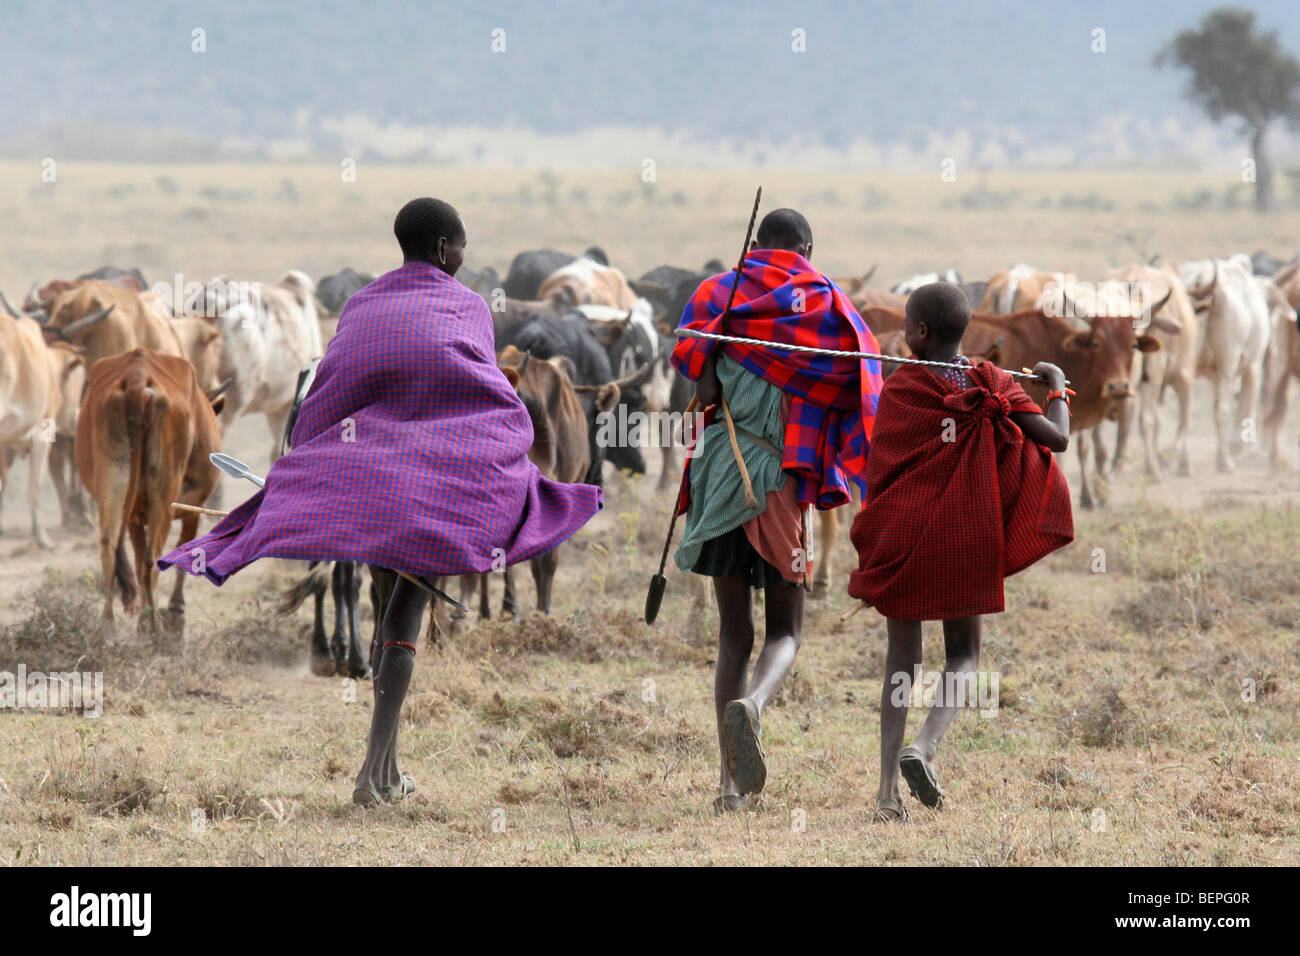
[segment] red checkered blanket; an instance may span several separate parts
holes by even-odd
[[[677,343],[671,362],[687,379],[698,380],[713,349],[719,347],[748,370],[780,388],[791,396],[785,434],[783,468],[797,478],[799,503],[814,502],[823,509],[848,502],[848,478],[862,486],[881,381],[879,361],[794,352],[754,345],[685,338]],[[879,352],[876,340],[842,290],[801,256],[786,250],[754,250],[747,255],[725,334],[755,339],[851,352]],[[684,309],[679,328],[722,333],[721,320],[736,274],[733,270],[704,281]]]

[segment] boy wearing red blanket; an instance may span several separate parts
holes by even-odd
[[[904,364],[890,376],[880,394],[867,469],[868,492],[850,533],[861,563],[850,579],[849,594],[875,607],[887,620],[888,646],[881,702],[881,774],[876,819],[906,820],[898,783],[899,772],[926,807],[941,808],[943,796],[932,766],[939,741],[963,704],[953,687],[974,688],[980,650],[980,615],[1004,611],[1003,580],[1074,539],[1068,486],[1051,453],[1065,451],[1069,437],[1068,401],[1060,368],[1044,362],[1034,368],[1050,387],[1045,415],[1009,374],[989,364],[973,366],[957,351],[970,317],[968,300],[957,286],[940,282],[918,288],[906,302],[905,339],[915,357],[960,365],[949,370]],[[921,666],[921,621],[942,619],[947,661],[934,703],[914,744],[902,749],[911,685]]]

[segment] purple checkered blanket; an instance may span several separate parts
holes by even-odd
[[[543,477],[527,456],[534,436],[527,410],[496,365],[491,317],[483,299],[430,264],[410,263],[379,278],[349,299],[294,426],[291,451],[272,466],[264,487],[211,530],[160,559],[158,565],[202,575],[217,584],[258,558],[359,561],[409,573],[435,575],[486,571],[543,554],[573,534],[601,508],[602,492],[592,485],[557,483]]]

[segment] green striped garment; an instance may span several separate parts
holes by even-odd
[[[691,463],[691,499],[686,515],[685,534],[674,555],[678,569],[689,571],[694,565],[705,542],[740,526],[763,512],[768,492],[781,490],[786,479],[780,459],[738,431],[737,438],[760,507],[751,510],[745,506],[743,482],[732,451],[724,418],[719,410],[718,422],[703,432]],[[737,428],[751,432],[779,449],[784,447],[784,425],[781,414],[782,390],[744,368],[725,354],[720,354],[717,363],[717,374]]]

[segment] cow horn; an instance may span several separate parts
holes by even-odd
[[[878,267],[878,263],[875,263],[862,278],[862,284],[865,286],[873,277]]]
[[[69,338],[87,329],[106,318],[115,308],[115,304],[83,317],[65,326],[60,330],[64,338]]]
[[[1160,259],[1161,255],[1160,253],[1156,253],[1148,259],[1147,265],[1150,267],[1155,266],[1156,262]]]
[[[16,311],[4,293],[0,290],[0,304],[2,304],[5,311],[13,318],[19,318],[20,314]]]
[[[647,382],[654,364],[653,360],[627,376],[612,383],[618,386],[622,392],[635,387]]]
[[[1164,305],[1168,302],[1172,295],[1172,285],[1164,296],[1155,304],[1150,309],[1150,315],[1153,316],[1159,312]]]
[[[210,403],[213,403],[225,393],[233,383],[235,377],[231,376],[222,381],[212,392],[205,393]]]

